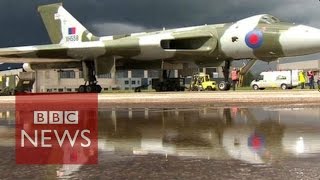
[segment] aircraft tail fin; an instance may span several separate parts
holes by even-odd
[[[64,8],[61,3],[54,3],[56,4],[51,4],[39,6],[38,9],[48,33],[52,43],[55,44],[61,44],[71,42],[77,42],[94,41],[99,39],[91,33],[79,22],[66,10]]]

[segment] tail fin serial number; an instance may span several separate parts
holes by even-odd
[[[67,36],[66,38],[66,42],[75,41],[79,41],[79,36],[77,35],[70,35],[72,36]]]

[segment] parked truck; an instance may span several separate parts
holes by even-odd
[[[183,78],[168,78],[161,81],[160,79],[152,79],[152,88],[156,90],[156,92],[176,91],[184,91],[185,89],[185,79]]]
[[[6,95],[4,96],[12,95],[14,94],[14,90],[16,86],[16,83],[17,75],[7,75],[5,76],[1,76],[0,87],[0,95]]]
[[[284,90],[286,89],[290,89],[298,86],[299,84],[299,71],[302,71],[300,70],[286,70],[284,71],[273,71],[261,72],[259,76],[259,77],[252,81],[250,86],[255,90],[262,90],[269,87],[278,87]]]
[[[0,96],[16,95],[14,94],[19,93],[31,92],[33,84],[34,84],[35,80],[35,76],[34,72],[19,72],[19,75],[13,74],[14,75],[10,75],[0,76],[1,80],[0,81]]]

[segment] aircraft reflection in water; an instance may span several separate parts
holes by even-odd
[[[315,153],[320,153],[320,133],[318,130],[320,126],[319,118],[320,114],[320,109],[263,109],[255,108],[249,109],[227,108],[172,109],[132,109],[116,109],[99,112],[99,146],[100,150],[116,153],[124,153],[135,155],[161,154],[165,155],[204,158],[221,160],[236,159],[244,161],[248,163],[271,163],[275,160],[280,160],[285,157],[296,156],[300,157],[309,156]]]
[[[134,155],[163,154],[164,155],[203,158],[222,160],[237,159],[249,163],[271,163],[275,160],[281,160],[281,158],[296,156],[300,157],[311,156],[320,153],[320,109],[305,108],[301,109],[269,108],[192,108],[188,109],[182,108],[172,109],[137,109],[133,108],[125,109],[99,109],[99,143],[100,157],[107,153]],[[0,147],[13,147],[15,142],[14,137],[14,119],[15,115],[14,111],[4,111],[0,113]]]

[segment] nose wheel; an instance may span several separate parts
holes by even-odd
[[[224,91],[230,90],[231,86],[230,82],[222,81],[220,82],[219,82],[218,86],[219,90]]]
[[[223,68],[224,81],[219,82],[218,86],[219,90],[224,91],[230,90],[231,86],[231,83],[229,81],[229,71],[231,62],[232,61],[229,60],[225,61],[225,66],[221,68]]]

